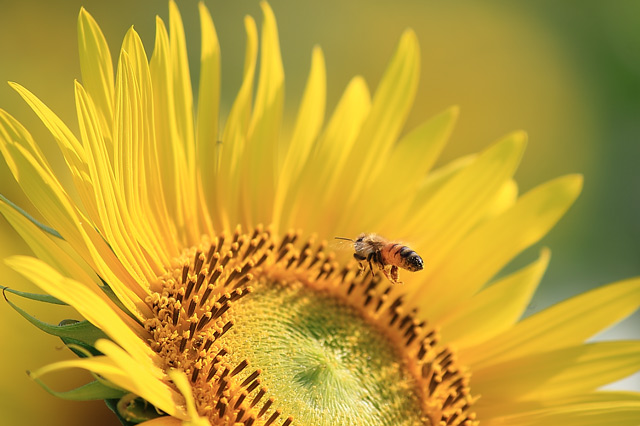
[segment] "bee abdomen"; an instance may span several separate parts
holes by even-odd
[[[416,252],[414,251],[408,247],[397,243],[393,243],[389,248],[389,252],[391,256],[396,257],[400,256],[401,258],[405,258],[409,257],[411,254]]]
[[[399,254],[402,258],[407,258],[412,254],[417,252],[414,251],[406,246],[404,246],[400,249]]]
[[[415,251],[408,247],[400,244],[394,243],[389,248],[389,254],[396,262],[392,262],[403,268],[412,271],[417,271],[423,269],[423,260]]]

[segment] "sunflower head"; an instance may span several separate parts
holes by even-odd
[[[330,116],[325,120],[326,78],[322,50],[314,48],[309,76],[290,138],[282,135],[284,80],[275,16],[265,2],[261,39],[252,17],[245,18],[247,44],[242,84],[224,123],[220,118],[220,49],[212,19],[203,2],[199,5],[202,33],[199,90],[192,91],[182,19],[172,0],[168,27],[158,17],[155,46],[149,57],[133,28],[126,35],[114,68],[103,33],[85,9],[79,13],[79,32],[82,80],[74,85],[80,133],[76,136],[44,103],[22,86],[11,83],[55,137],[73,179],[73,188],[65,187],[27,130],[8,114],[0,110],[0,149],[15,177],[45,221],[41,223],[3,197],[0,210],[32,248],[36,257],[13,256],[6,262],[49,294],[34,295],[7,288],[3,291],[46,302],[72,304],[83,318],[54,325],[41,323],[7,299],[22,315],[49,333],[58,335],[80,358],[49,365],[30,374],[36,380],[51,371],[80,368],[94,372],[95,381],[68,393],[52,392],[63,397],[105,399],[123,423],[256,426],[359,425],[408,425],[455,426],[556,423],[569,424],[583,412],[599,413],[608,397],[625,413],[633,398],[594,392],[597,387],[637,370],[638,342],[583,343],[588,337],[636,309],[640,282],[633,279],[602,288],[520,321],[550,256],[544,248],[538,260],[511,274],[499,274],[517,254],[538,241],[568,209],[582,188],[580,175],[557,178],[519,197],[513,177],[527,140],[524,132],[511,133],[482,152],[432,170],[459,113],[451,107],[412,130],[402,130],[416,92],[420,61],[416,35],[406,30],[373,96],[362,78],[353,78]],[[336,237],[346,241],[346,251],[333,246]]]

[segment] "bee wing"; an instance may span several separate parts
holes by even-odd
[[[337,251],[343,251],[348,250],[353,251],[354,249],[354,242],[351,240],[339,238],[336,238],[330,242],[329,245],[330,248]]]

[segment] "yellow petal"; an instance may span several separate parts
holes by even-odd
[[[149,282],[165,271],[163,265],[169,265],[171,258],[168,252],[177,250],[165,247],[163,241],[173,236],[167,232],[164,239],[157,238],[164,231],[155,221],[156,216],[166,217],[151,208],[147,191],[147,167],[157,168],[157,164],[147,164],[147,153],[146,149],[149,145],[149,139],[153,137],[146,123],[151,117],[145,114],[151,107],[150,99],[144,99],[140,82],[135,74],[145,75],[137,64],[135,69],[127,53],[122,51],[118,66],[114,127],[114,143],[113,192],[119,194],[113,198],[124,203],[119,206],[123,226],[131,236],[128,243],[134,252],[138,262],[143,265],[149,263]],[[128,38],[134,47],[132,53],[139,55],[142,45],[134,41],[138,39],[130,29]],[[144,58],[134,58],[134,63],[139,64]],[[162,194],[153,194],[154,197]]]
[[[165,265],[174,257],[178,255],[179,249],[175,243],[177,239],[168,214],[158,163],[158,155],[153,124],[153,92],[148,61],[142,42],[138,34],[131,28],[125,36],[118,68],[116,108],[115,117],[116,141],[119,154],[115,156],[116,160],[115,167],[120,186],[126,197],[131,218],[135,223],[135,228],[141,231],[137,233],[137,239],[154,260]]]
[[[209,426],[209,421],[205,418],[199,416],[198,412],[192,392],[192,386],[183,371],[173,369],[167,373],[175,385],[185,398],[186,411],[190,417],[190,421],[184,422],[189,426],[191,425],[196,426]]]
[[[173,66],[171,48],[166,28],[162,20],[157,17],[156,22],[156,36],[154,49],[150,64],[153,91],[155,134],[158,158],[157,168],[162,171],[161,177],[165,196],[170,216],[173,220],[177,229],[178,243],[183,246],[189,246],[199,242],[200,234],[198,227],[197,214],[193,207],[196,203],[195,188],[195,181],[189,167],[186,142],[181,139],[177,121],[177,101],[174,86]]]
[[[111,138],[114,96],[114,78],[113,65],[109,47],[100,28],[94,18],[82,7],[78,19],[78,38],[80,62],[83,84],[95,103],[99,118],[101,130],[107,140]]]
[[[58,117],[34,95],[23,87],[16,83],[9,83],[12,88],[17,91],[38,116],[46,127],[52,134],[66,162],[83,205],[89,214],[93,215],[96,211],[95,202],[93,198],[93,189],[92,184],[88,176],[88,169],[85,151],[80,143],[60,118]],[[29,146],[22,141],[17,140],[24,146]],[[43,166],[47,163],[39,162]],[[33,147],[30,151],[34,152]]]
[[[55,177],[56,173],[49,164],[39,147],[35,142],[29,132],[14,118],[9,114],[0,109],[0,141],[10,144],[16,143],[28,151],[31,157],[39,167],[47,176],[51,176],[53,180],[58,181]],[[81,198],[82,203],[89,215],[96,214],[95,200],[93,198],[93,186],[86,172],[86,163],[81,164],[82,170],[75,168],[72,163],[68,163],[70,173],[71,173]],[[9,154],[4,156],[11,170],[17,171],[16,165]],[[34,96],[35,101],[39,102]],[[54,115],[49,111],[50,115]],[[42,104],[41,106],[46,109]]]
[[[362,211],[363,205],[359,203],[358,195],[365,191],[369,182],[383,171],[392,147],[401,131],[414,100],[420,71],[420,51],[415,33],[411,30],[407,30],[402,35],[397,49],[374,95],[371,109],[341,171],[337,184],[340,190],[335,192],[333,204],[349,211],[349,215],[338,216],[338,223],[333,227],[339,231],[345,227],[344,223],[350,215],[358,217],[371,213]],[[350,188],[349,192],[343,189]]]
[[[598,392],[594,393],[527,404],[507,404],[494,411],[496,414],[483,421],[482,425],[497,426],[534,426],[551,425],[574,426],[637,426],[640,412],[640,394],[629,392]],[[499,414],[504,408],[518,407],[515,413]],[[486,410],[478,409],[479,418],[487,418]]]
[[[444,340],[458,348],[463,348],[480,343],[507,330],[518,320],[525,310],[548,264],[550,255],[549,250],[543,250],[538,260],[530,265],[500,280],[475,296],[463,302],[439,322],[439,326]]]
[[[92,218],[118,258],[141,286],[148,289],[150,284],[157,276],[149,264],[147,259],[134,239],[135,234],[124,197],[116,181],[118,170],[113,170],[100,130],[96,112],[92,102],[80,84],[76,82],[76,106],[82,137],[87,149],[89,170],[92,181],[95,187],[94,194],[98,211],[100,217]],[[127,154],[122,152],[122,130],[116,129],[114,140],[114,150],[117,163],[121,163]],[[121,110],[120,94],[116,102],[116,109]]]
[[[505,182],[495,195],[494,200],[489,205],[485,212],[485,217],[480,220],[480,223],[497,216],[503,213],[512,207],[516,202],[518,198],[518,186],[515,180],[512,179]]]
[[[363,188],[367,179],[371,174],[376,175],[382,165],[386,162],[386,158],[392,146],[400,132],[413,103],[418,82],[420,67],[420,51],[415,33],[410,29],[403,33],[396,52],[384,74],[379,86],[374,95],[371,110],[355,143],[345,170],[347,174],[345,181],[349,181],[353,187],[354,193]],[[356,164],[360,167],[348,167]]]
[[[22,97],[38,116],[52,134],[60,146],[66,160],[71,162],[77,170],[86,171],[85,153],[83,148],[73,134],[64,123],[61,119],[60,119],[45,105],[33,94],[19,84],[10,82],[10,86]]]
[[[122,302],[131,313],[141,320],[151,313],[144,300],[147,294],[143,288],[135,281],[97,231],[92,222],[81,213],[67,195],[56,178],[45,171],[29,153],[26,149],[17,144],[0,142],[0,150],[5,158],[10,158],[7,162],[10,166],[15,166],[12,172],[25,193],[39,209],[46,222],[60,233],[73,249],[77,253],[96,271],[99,276],[107,282]]]
[[[219,229],[231,230],[231,218],[237,218],[239,205],[237,196],[240,177],[240,160],[244,151],[251,112],[254,80],[257,59],[258,45],[256,22],[248,15],[245,19],[245,28],[247,35],[243,81],[226,123],[223,136],[214,165],[218,172],[216,176],[216,199],[219,205],[224,205],[225,209],[219,209],[219,214],[216,213],[214,226]]]
[[[37,226],[14,208],[3,201],[0,201],[0,212],[28,245],[37,257],[56,268],[59,272],[66,276],[85,282],[99,283],[99,279],[96,275],[77,254],[72,249],[64,250],[59,246],[63,244],[67,246],[69,245],[61,239],[50,235],[44,232]]]
[[[0,109],[0,139],[8,143],[11,142],[16,142],[28,149],[30,153],[42,167],[48,170],[52,169],[40,148],[26,128],[7,112]],[[10,165],[10,168],[14,168],[16,165]],[[8,157],[6,160],[10,160]]]
[[[526,137],[525,133],[514,133],[499,141],[480,154],[473,162],[450,178],[421,206],[415,210],[398,231],[401,236],[422,236],[423,242],[416,244],[425,263],[425,268],[420,277],[410,284],[414,288],[418,284],[415,295],[416,304],[422,301],[421,312],[432,320],[437,314],[447,311],[450,306],[451,301],[442,302],[441,298],[454,297],[456,301],[465,296],[460,290],[451,291],[462,283],[443,282],[440,275],[441,265],[449,260],[451,251],[455,246],[484,215],[494,199],[496,191],[511,178],[520,160],[525,147]],[[437,304],[426,301],[438,300]],[[460,267],[467,264],[466,260]]]
[[[507,331],[479,345],[471,347],[458,353],[464,364],[469,365],[474,369],[501,363],[507,360],[528,355],[577,345],[601,330],[623,319],[635,311],[640,303],[640,279],[632,279],[600,287],[572,298],[546,309],[523,320]]]
[[[170,0],[169,5],[169,17],[170,39],[171,58],[174,96],[175,106],[175,117],[178,135],[184,148],[188,167],[188,173],[191,182],[195,180],[195,152],[193,104],[193,91],[192,91],[183,23],[181,17],[179,10],[174,0]]]
[[[171,416],[161,416],[163,417],[158,417],[138,424],[138,426],[180,426],[184,424],[181,420]]]
[[[296,191],[300,183],[299,176],[305,166],[313,145],[323,124],[326,98],[326,73],[324,57],[320,48],[316,47],[313,51],[311,69],[296,121],[293,133],[288,145],[285,149],[285,157],[280,173],[273,215],[277,224],[280,220],[283,212],[291,209],[290,204],[296,201],[288,195]],[[287,198],[289,203],[284,204]]]
[[[117,312],[113,305],[106,302],[106,296],[100,294],[101,290],[91,290],[96,286],[88,286],[77,281],[63,276],[50,266],[38,259],[24,256],[14,256],[4,260],[9,266],[27,278],[47,293],[74,307],[83,317],[100,329],[129,352],[135,359],[141,362],[150,362],[158,356],[144,343],[145,339],[149,338],[149,334],[139,324],[132,327],[133,321],[125,322]]]
[[[473,383],[474,391],[483,396],[486,401],[491,401],[495,398],[502,400],[547,400],[589,392],[603,385],[614,382],[637,372],[640,368],[640,341],[613,341],[585,344],[527,356],[492,365],[486,368],[473,368]]]
[[[147,362],[140,361],[131,356],[120,347],[111,341],[101,339],[96,342],[96,348],[112,360],[124,373],[128,375],[133,383],[133,385],[127,389],[140,396],[155,406],[173,416],[183,419],[188,419],[189,417],[185,411],[184,404],[184,398],[166,383],[166,379],[160,369]]]
[[[108,358],[103,356],[95,356],[86,358],[60,361],[42,367],[35,371],[29,373],[31,378],[36,379],[46,374],[57,371],[61,371],[74,368],[80,368],[100,375],[106,378],[113,383],[125,389],[129,389],[134,386],[129,376],[126,374]]]
[[[425,204],[453,177],[472,164],[477,159],[478,155],[472,154],[466,156],[460,157],[438,168],[431,172],[425,177],[421,179],[420,184],[410,209],[411,212],[415,212]]]
[[[198,173],[203,190],[204,199],[207,200],[208,211],[214,211],[214,192],[216,167],[210,166],[217,156],[216,147],[221,136],[218,129],[219,123],[220,86],[221,82],[220,71],[220,47],[213,21],[209,12],[203,1],[198,4],[200,15],[201,39],[200,79],[198,92],[197,125],[197,134],[196,134]]]
[[[75,221],[84,219],[77,216],[73,204],[59,183],[49,172],[42,168],[29,152],[20,145],[10,142],[0,141],[0,148],[14,176],[26,195],[39,209],[46,222],[55,229],[68,241],[76,247],[82,246],[82,239]]]
[[[452,107],[437,115],[416,128],[398,142],[391,152],[383,172],[370,182],[368,188],[363,192],[360,202],[372,211],[386,212],[384,215],[367,215],[369,222],[353,215],[348,215],[353,220],[346,227],[351,230],[353,235],[357,235],[361,230],[374,229],[381,233],[387,226],[391,226],[390,221],[397,229],[397,218],[405,215],[412,204],[414,194],[442,151],[452,131],[458,116],[458,107]],[[398,235],[393,238],[403,238],[405,235]],[[401,184],[397,181],[401,175]],[[380,217],[388,218],[387,222]]]
[[[471,297],[492,277],[520,252],[538,241],[550,230],[572,204],[580,192],[582,185],[582,176],[570,175],[558,178],[539,186],[518,199],[515,205],[501,215],[483,223],[466,236],[451,252],[443,263],[435,266],[426,279],[428,291],[421,294],[432,300],[438,300],[437,306],[429,306],[430,318],[436,318],[467,297]],[[428,265],[429,254],[425,254]]]
[[[158,368],[153,368],[132,358],[118,346],[110,341],[102,339],[96,342],[96,348],[107,355],[58,362],[45,366],[32,373],[30,377],[37,378],[48,373],[73,368],[81,368],[103,376],[115,385],[128,390],[148,401],[155,406],[173,416],[183,419],[188,418],[182,407],[184,403],[180,395],[159,378],[152,374],[151,371]]]
[[[344,211],[341,205],[335,204],[337,200],[332,199],[336,193],[340,170],[342,170],[363,123],[370,111],[371,103],[369,91],[364,80],[360,77],[356,77],[349,82],[327,125],[319,138],[310,160],[304,168],[296,191],[292,191],[288,198],[295,201],[289,211],[284,211],[281,220],[281,229],[288,229],[293,218],[307,224],[311,228],[322,234],[330,236],[329,232],[337,232],[335,225],[338,215]],[[333,205],[338,208],[327,210],[314,208],[318,205]]]
[[[264,16],[262,31],[260,62],[260,70],[253,113],[249,125],[247,141],[243,157],[243,165],[240,178],[241,183],[240,198],[240,214],[236,221],[245,227],[249,227],[259,223],[272,223],[272,218],[276,176],[276,165],[284,99],[284,74],[280,51],[276,21],[272,9],[265,1],[260,3]]]

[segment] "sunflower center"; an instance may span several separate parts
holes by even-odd
[[[151,345],[164,361],[163,367],[182,369],[190,379],[200,415],[208,416],[213,426],[230,424],[298,426],[347,424],[360,425],[476,425],[475,416],[470,410],[473,400],[469,393],[468,376],[460,370],[450,349],[439,345],[437,333],[418,320],[415,311],[405,312],[400,287],[372,274],[360,274],[355,264],[340,266],[332,253],[326,254],[326,243],[316,244],[313,239],[297,245],[298,234],[291,232],[279,239],[260,226],[251,233],[243,235],[238,228],[233,236],[220,235],[187,251],[172,271],[161,277],[162,289],[151,298],[155,316],[144,325],[153,335]]]
[[[273,395],[278,395],[277,401],[302,425],[336,425],[340,424],[385,425],[421,425],[421,411],[416,384],[396,351],[385,336],[365,321],[355,309],[334,297],[311,290],[297,283],[285,285],[267,282],[257,288],[252,297],[244,299],[235,307],[237,320],[228,335],[229,344],[235,348],[233,359],[239,363],[243,357],[251,365],[262,366],[263,383]]]

